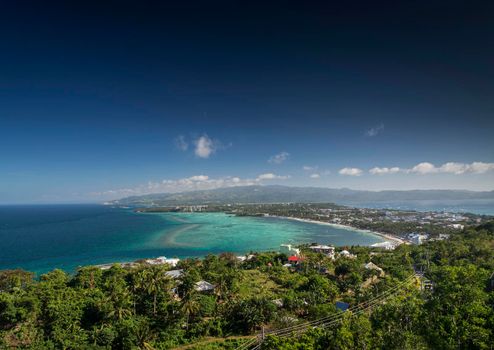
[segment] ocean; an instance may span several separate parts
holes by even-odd
[[[151,258],[162,256],[183,258],[188,257],[201,257],[211,253],[231,252],[242,254],[254,251],[277,250],[282,243],[292,243],[296,244],[315,242],[338,245],[370,245],[384,240],[380,237],[367,232],[336,228],[331,226],[307,223],[284,219],[251,217],[238,217],[221,213],[136,213],[131,210],[99,205],[41,205],[37,206],[0,206],[0,269],[22,268],[39,274],[58,268],[72,272],[80,266],[116,262],[132,261],[143,258]]]
[[[75,271],[79,266],[128,261],[161,256],[174,257],[201,257],[211,253],[231,252],[243,254],[253,251],[277,250],[282,243],[298,244],[315,242],[339,246],[352,245],[370,245],[384,240],[371,233],[285,219],[253,217],[238,217],[221,213],[136,213],[131,210],[99,205],[28,205],[22,206],[0,206],[0,269],[22,268],[39,274],[58,268],[71,272]],[[494,214],[494,201],[476,201],[448,202],[427,201],[352,203],[356,207],[388,208],[427,211],[432,210]]]

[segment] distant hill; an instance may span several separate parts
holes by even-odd
[[[274,186],[249,186],[222,188],[218,189],[173,193],[154,194],[128,197],[110,202],[113,204],[129,206],[168,206],[185,205],[243,203],[282,203],[291,202],[306,203],[310,202],[315,203],[331,202],[339,204],[363,202],[388,201],[431,200],[456,200],[479,199],[494,199],[494,191],[479,192],[460,190],[421,190],[399,191],[367,191],[353,190],[344,188],[340,189],[309,187],[293,187],[273,185]]]

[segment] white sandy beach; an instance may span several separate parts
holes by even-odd
[[[348,225],[338,224],[328,222],[306,219],[291,217],[278,216],[265,214],[266,217],[272,217],[282,219],[286,219],[291,220],[308,223],[323,225],[331,226],[336,228],[361,232],[374,234],[384,238],[392,243],[397,246],[405,242],[401,239],[392,235],[368,230],[356,228]]]

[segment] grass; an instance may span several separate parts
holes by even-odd
[[[280,286],[273,281],[264,273],[264,274],[257,270],[243,270],[242,273],[242,277],[240,281],[239,290],[239,294],[240,298],[244,299],[255,296],[260,297],[274,297],[279,290],[280,290]]]

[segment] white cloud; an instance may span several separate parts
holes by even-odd
[[[284,180],[289,178],[289,176],[282,176],[271,173],[260,174],[256,179],[256,181],[269,180]]]
[[[204,175],[195,175],[197,176],[193,176],[189,178],[191,181],[195,181],[200,182],[206,181],[210,178],[208,176]]]
[[[494,163],[493,163],[474,162],[470,164],[468,169],[469,169],[470,172],[478,174],[486,173],[486,172],[494,170]]]
[[[394,174],[399,172],[402,170],[398,167],[390,167],[392,168],[385,167],[381,168],[379,167],[375,167],[369,170],[369,172],[370,174],[375,175]]]
[[[341,175],[356,176],[360,176],[363,172],[361,169],[357,168],[350,168],[346,167],[339,170],[339,174]]]
[[[303,169],[305,171],[313,171],[318,169],[318,167],[316,166],[303,166],[302,170]]]
[[[268,160],[269,163],[280,164],[289,159],[290,155],[288,152],[283,151],[278,154],[271,156]]]
[[[315,174],[311,174],[310,177],[310,178],[315,179],[316,179],[320,178],[320,174],[314,173]]]
[[[381,123],[380,125],[373,127],[365,131],[365,135],[369,137],[373,137],[378,135],[384,128],[384,124]]]
[[[176,137],[174,142],[176,147],[180,150],[183,151],[187,151],[188,149],[189,144],[188,143],[183,135],[180,135]]]
[[[412,168],[407,171],[413,173],[426,174],[435,173],[437,172],[437,168],[432,164],[428,162],[423,162],[416,165]]]
[[[467,163],[449,162],[445,163],[438,167],[437,167],[431,163],[424,162],[418,164],[409,170],[410,173],[426,174],[443,173],[459,175],[468,173],[477,174],[482,174],[494,170],[494,163],[475,162],[468,164]]]
[[[185,178],[177,179],[173,180],[165,179],[161,181],[151,181],[133,188],[124,188],[99,192],[95,192],[88,194],[92,197],[97,197],[105,200],[122,198],[128,196],[134,196],[159,193],[172,193],[192,191],[241,186],[249,186],[262,184],[264,181],[283,180],[290,178],[290,176],[283,176],[270,173],[264,173],[253,179],[243,179],[239,177],[233,177],[211,178],[206,175],[196,175]]]
[[[494,170],[494,163],[474,162],[470,163],[448,162],[441,165],[437,166],[429,162],[421,162],[408,169],[404,169],[397,167],[393,167],[389,168],[385,167],[381,168],[379,167],[375,167],[369,170],[369,173],[373,175],[378,175],[402,173],[425,175],[430,174],[452,174],[456,175],[469,174],[482,174]]]
[[[217,149],[217,145],[212,139],[207,136],[209,135],[204,134],[204,135],[200,137],[196,140],[194,141],[195,147],[195,148],[194,152],[197,157],[204,158],[209,158],[210,155],[215,153]]]

